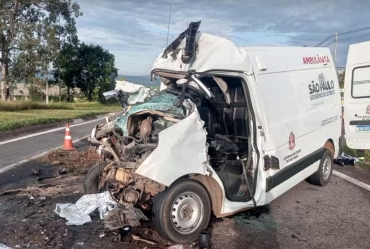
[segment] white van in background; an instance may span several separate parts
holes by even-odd
[[[347,59],[345,79],[344,88],[345,88],[344,97],[344,118],[346,141],[347,145],[349,148],[361,150],[370,149],[370,41],[350,45]]]

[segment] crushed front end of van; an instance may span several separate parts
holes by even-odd
[[[98,189],[106,189],[119,204],[125,207],[122,211],[122,217],[127,216],[127,210],[133,210],[134,206],[146,210],[151,209],[152,203],[152,198],[162,191],[173,182],[179,178],[190,173],[208,175],[206,163],[207,159],[206,132],[203,127],[204,123],[200,118],[195,104],[189,98],[182,98],[181,92],[163,91],[142,103],[132,106],[121,116],[112,121],[97,126],[92,132],[90,142],[98,147],[97,152],[105,162],[104,166],[98,163],[99,171],[99,179],[98,186],[94,187],[96,174],[85,180],[85,193],[94,193]],[[117,219],[118,224],[109,223],[112,228],[116,228],[125,225],[135,226],[141,223],[135,219],[132,211],[128,220]],[[117,215],[115,210],[111,215]],[[159,178],[159,182],[152,180]]]

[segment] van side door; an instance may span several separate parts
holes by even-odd
[[[362,53],[361,55],[361,50],[365,49],[363,44],[360,46],[355,45],[350,47],[347,62],[347,68],[346,66],[344,89],[345,87],[344,98],[344,121],[346,140],[347,146],[353,149],[370,149],[370,57],[369,52],[363,51],[363,53],[368,53],[368,56],[365,61]],[[367,44],[367,49],[370,50],[370,41]]]

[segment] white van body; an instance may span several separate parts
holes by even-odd
[[[305,179],[314,184],[324,186],[329,182],[333,167],[333,158],[337,157],[341,130],[341,100],[338,80],[332,57],[328,48],[286,47],[238,47],[227,39],[196,31],[199,23],[190,23],[188,28],[160,54],[154,63],[150,77],[161,77],[161,92],[147,99],[142,103],[131,106],[123,116],[116,119],[114,123],[98,126],[92,131],[91,140],[99,146],[102,156],[111,160],[101,173],[99,164],[90,170],[85,182],[85,189],[91,189],[90,193],[98,190],[102,173],[104,186],[111,188],[116,201],[129,208],[123,215],[138,220],[137,208],[152,209],[154,226],[163,238],[176,243],[188,243],[197,239],[201,230],[206,228],[212,213],[217,217],[222,217],[258,206],[266,205]]]
[[[240,78],[244,83],[249,95],[252,106],[255,124],[249,124],[252,129],[251,140],[255,141],[253,151],[254,168],[257,172],[256,186],[254,198],[258,206],[267,204],[318,170],[322,152],[328,141],[334,146],[336,154],[338,150],[339,138],[341,134],[341,102],[339,85],[332,57],[329,48],[286,47],[237,47],[230,40],[204,33],[197,33],[198,48],[195,60],[188,64],[181,63],[182,49],[174,60],[170,53],[167,59],[160,55],[155,62],[153,68],[153,74],[167,77],[184,78],[187,72],[193,71],[201,81],[204,75],[226,75]],[[253,201],[245,202],[233,202],[228,200],[223,193],[222,206],[219,216],[234,213],[242,209],[253,207]],[[279,159],[279,169],[264,170],[264,156],[273,156]],[[143,164],[136,172],[159,182],[164,181],[159,177],[153,177],[153,174],[146,174]],[[224,193],[223,185],[216,172],[212,172],[211,176],[217,181]],[[291,134],[295,139],[295,145],[289,147],[289,141]],[[177,176],[171,179],[167,176],[167,184],[177,181]],[[161,172],[169,171],[164,167],[173,167],[173,165],[162,165]],[[204,165],[198,165],[200,173]]]
[[[344,88],[345,88],[344,97],[344,117],[346,141],[348,147],[355,149],[370,149],[370,41],[359,43],[350,45],[347,60],[345,79]]]

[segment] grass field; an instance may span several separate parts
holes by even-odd
[[[62,103],[58,102],[47,105],[43,103],[23,101],[25,102],[10,102],[0,103],[0,131],[10,130],[37,124],[45,124],[69,119],[80,118],[92,115],[121,111],[123,109],[118,105],[105,105],[95,102],[67,103]]]

